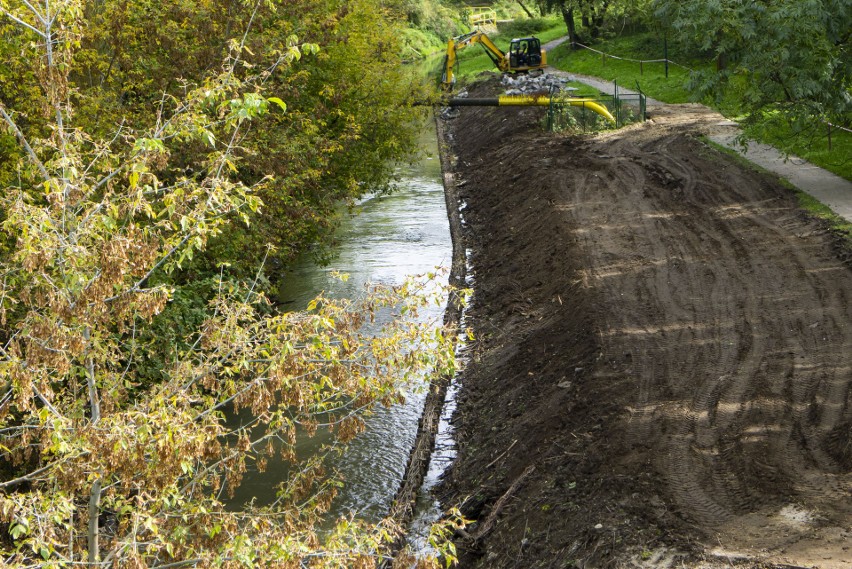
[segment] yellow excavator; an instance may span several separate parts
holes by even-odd
[[[502,52],[485,33],[478,30],[449,40],[443,68],[442,86],[445,91],[450,91],[455,83],[455,68],[457,64],[457,51],[471,44],[480,43],[501,72],[516,72],[543,69],[547,66],[546,51],[541,48],[540,39],[533,37],[511,39],[509,53]],[[503,95],[498,97],[482,99],[460,98],[451,98],[446,101],[450,107],[466,106],[548,106],[552,104],[552,96],[538,95]],[[561,102],[574,106],[587,108],[601,115],[615,125],[616,120],[604,106],[590,98],[573,98]]]
[[[541,48],[540,40],[535,37],[520,38],[512,39],[508,53],[503,53],[484,32],[477,30],[449,40],[446,53],[442,78],[442,87],[446,90],[451,90],[455,82],[455,68],[458,63],[457,56],[457,51],[474,43],[479,43],[500,71],[505,72],[516,72],[527,71],[546,68],[547,63],[545,50]]]

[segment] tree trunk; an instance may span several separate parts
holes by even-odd
[[[523,4],[522,0],[517,0],[517,1],[529,18],[533,18],[535,17],[529,9]]]
[[[101,498],[102,484],[100,479],[96,479],[93,483],[88,508],[89,517],[88,526],[88,565],[96,565],[100,557],[99,545],[99,511]],[[91,425],[95,425],[99,422],[101,414],[100,404],[95,375],[94,361],[90,356],[86,363],[87,380],[91,417]],[[87,327],[84,331],[84,339],[88,342],[91,336],[90,331]]]
[[[99,479],[93,483],[90,498],[88,510],[89,515],[88,530],[88,565],[96,565],[99,560],[99,512],[101,493],[101,480]]]
[[[563,2],[561,9],[561,14],[566,25],[572,49],[579,49],[576,44],[581,42],[581,38],[577,35],[575,25],[573,8],[566,8]]]

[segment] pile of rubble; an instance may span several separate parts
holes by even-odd
[[[566,87],[566,83],[575,79],[571,76],[567,77],[563,77],[547,74],[517,74],[515,75],[505,74],[502,79],[502,83],[506,88],[505,95],[521,95],[562,91],[568,92],[578,90],[574,87]]]

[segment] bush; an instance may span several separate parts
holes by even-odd
[[[542,18],[529,19],[515,20],[498,23],[497,29],[499,34],[505,37],[524,37],[534,35],[553,27],[553,23],[552,19]]]
[[[446,7],[436,0],[428,0],[424,2],[409,0],[401,7],[409,23],[409,27],[403,34],[404,51],[403,56],[406,60],[418,57],[422,57],[443,49],[448,38],[458,35],[467,29],[462,19],[460,12]]]

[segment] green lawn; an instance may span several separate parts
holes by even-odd
[[[548,60],[551,66],[561,70],[581,74],[591,75],[609,80],[618,80],[619,85],[636,90],[637,83],[647,95],[658,100],[671,103],[683,103],[692,100],[686,85],[689,73],[685,68],[670,64],[667,78],[664,63],[639,63],[609,58],[585,49],[572,50],[569,44],[565,43],[548,53]],[[645,33],[595,43],[594,49],[617,56],[643,60],[662,59],[664,51],[662,42],[652,34]],[[683,64],[693,68],[701,63],[687,60]],[[674,58],[670,53],[670,60]]]
[[[668,103],[682,103],[694,100],[687,88],[689,73],[686,69],[670,64],[668,79],[662,63],[643,64],[607,58],[587,50],[571,50],[567,44],[563,44],[548,54],[548,61],[553,67],[570,72],[595,76],[610,80],[617,79],[620,86],[634,90],[638,84],[649,97]],[[827,125],[815,123],[800,131],[796,131],[778,115],[767,114],[760,122],[746,129],[746,134],[751,138],[774,146],[782,151],[800,156],[848,180],[852,180],[852,134],[835,129],[832,133],[831,151],[828,147]],[[663,42],[652,33],[646,32],[594,43],[594,48],[610,54],[633,59],[658,59],[663,57]],[[695,60],[683,54],[669,52],[669,58],[691,68],[713,69],[714,62]],[[742,118],[738,100],[729,97],[717,105],[721,113],[735,120]]]
[[[831,150],[829,150],[828,131],[827,125],[814,122],[797,134],[779,115],[765,114],[762,122],[746,128],[745,132],[749,137],[771,145],[787,153],[796,155],[822,167],[848,180],[852,180],[852,133],[836,129],[831,131]]]
[[[576,97],[599,98],[609,98],[609,96],[601,92],[597,89],[586,84],[576,81],[570,81],[566,83],[566,87],[572,87],[578,89],[571,94]]]

